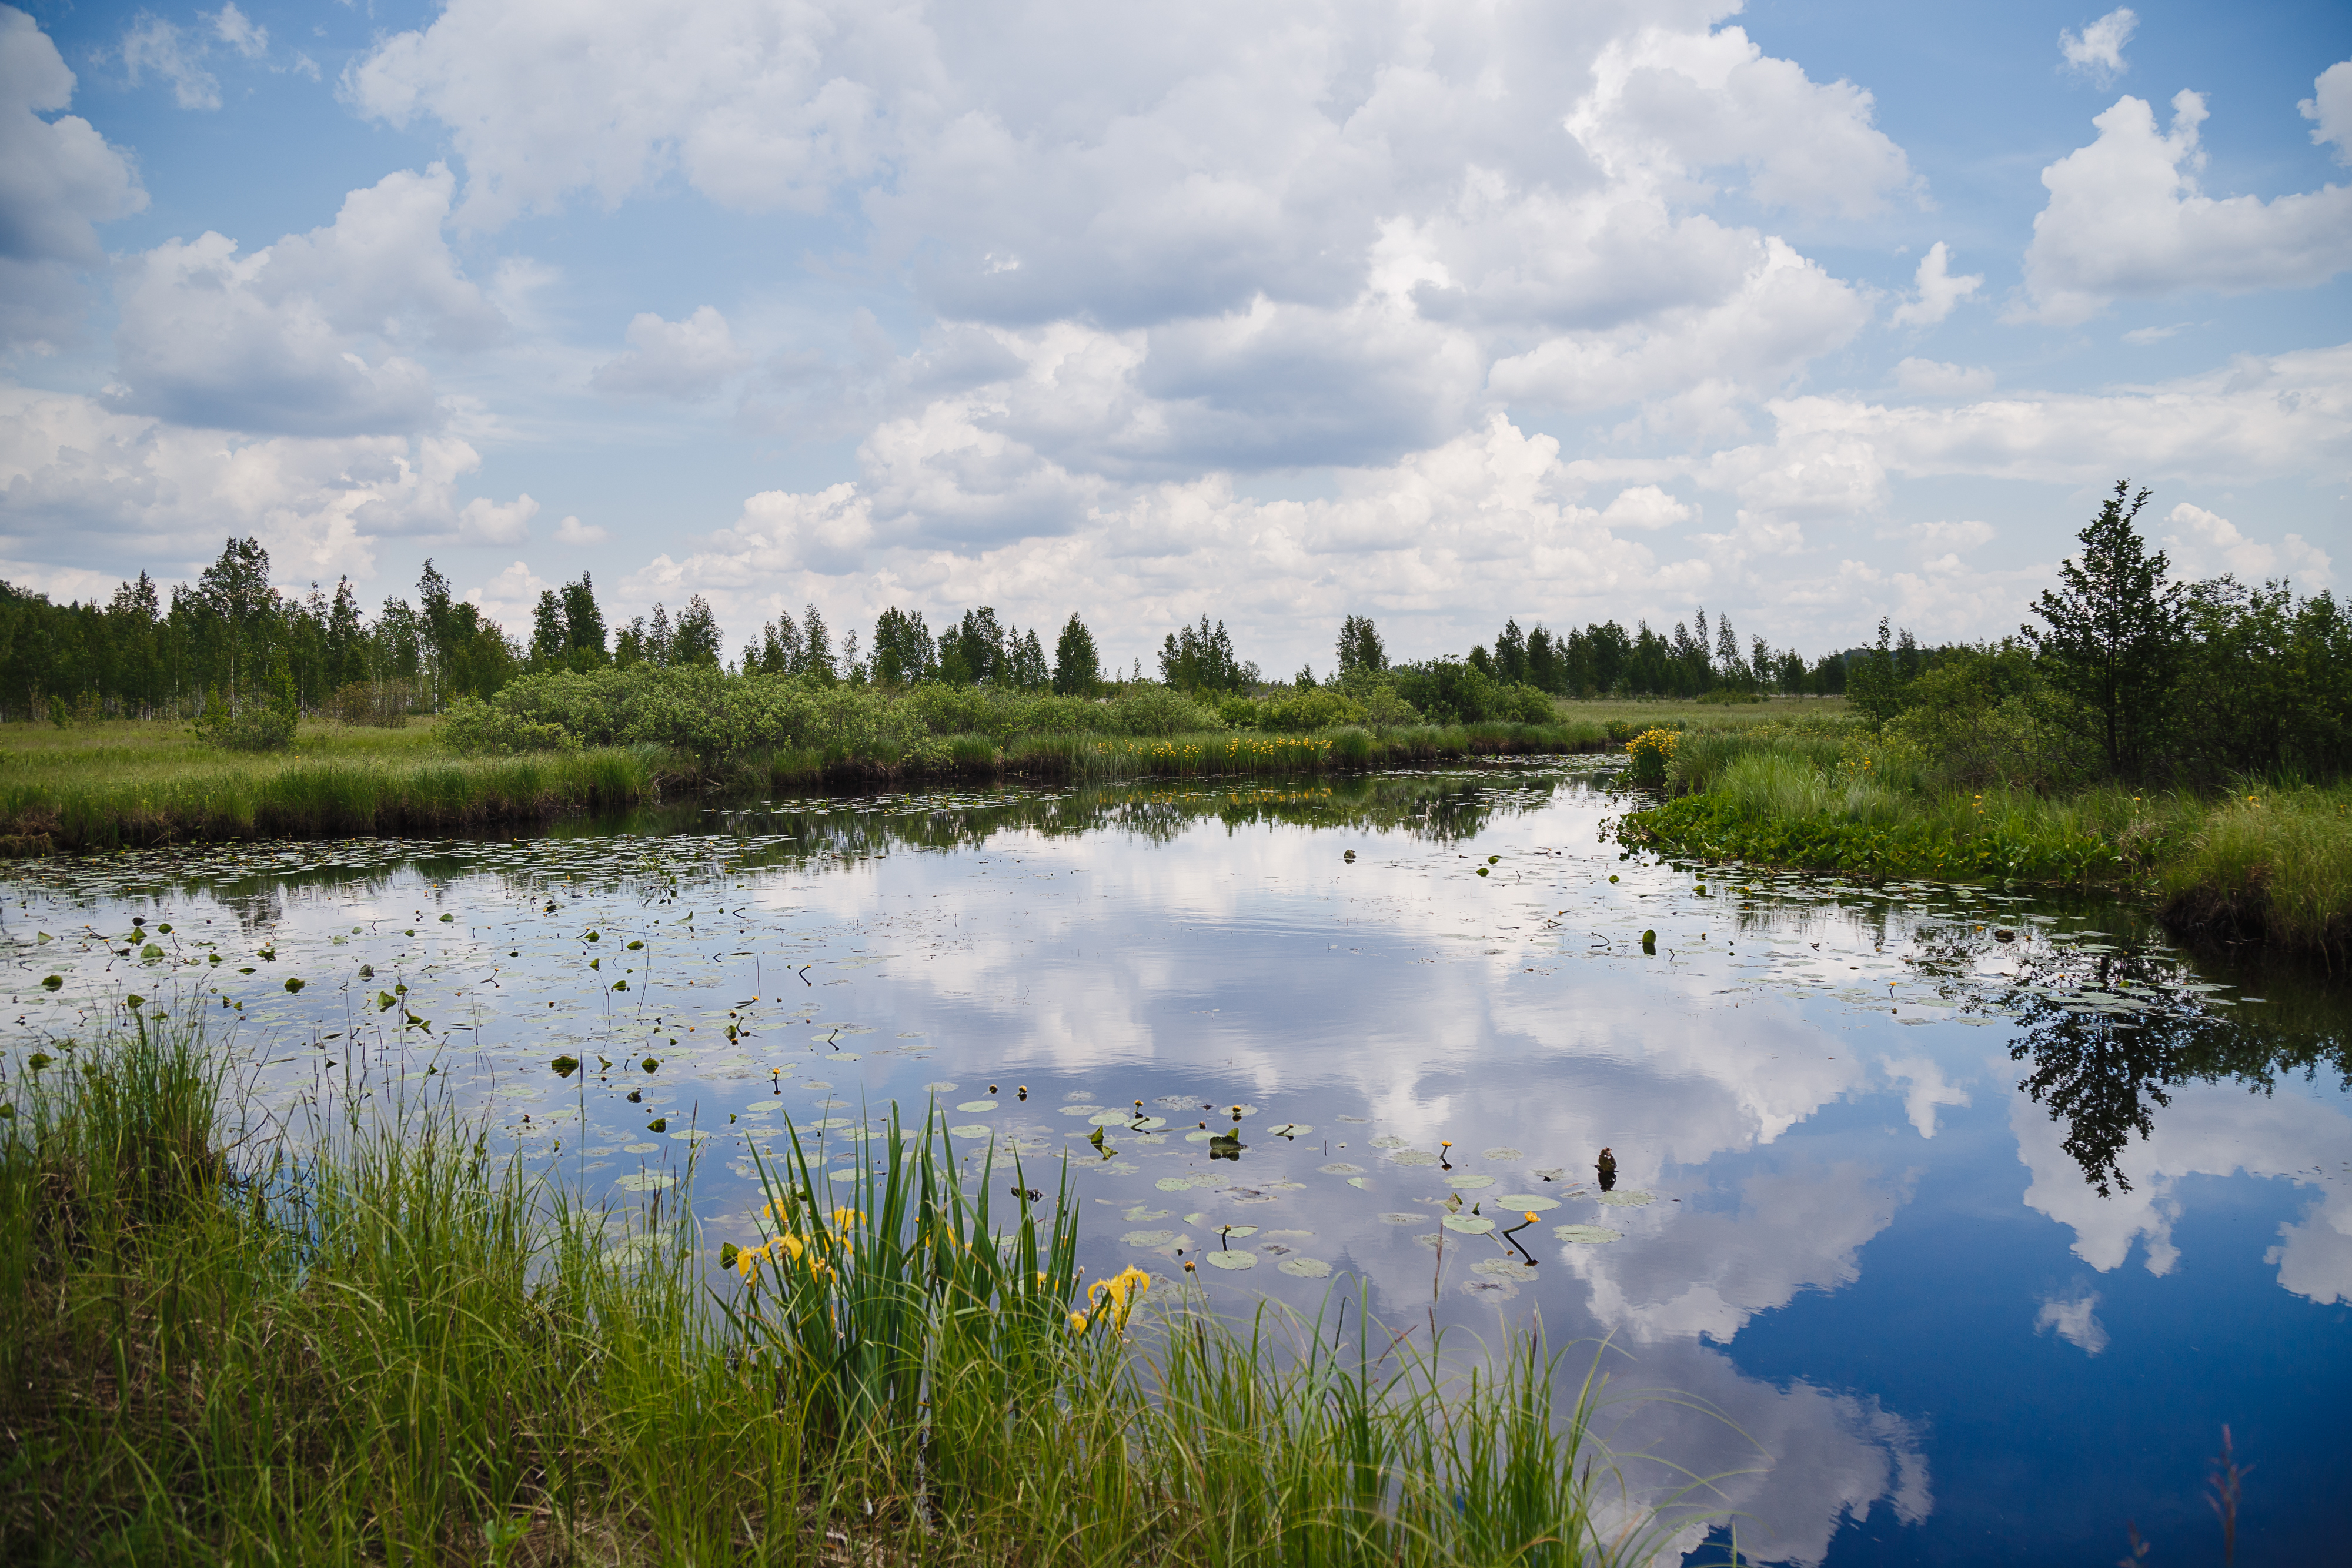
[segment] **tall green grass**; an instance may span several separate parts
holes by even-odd
[[[1026,1176],[983,1163],[969,1183],[935,1122],[902,1138],[853,1183],[837,1187],[797,1146],[766,1172],[772,1228],[744,1285],[712,1277],[681,1186],[625,1214],[584,1204],[430,1105],[334,1126],[310,1142],[222,1147],[219,1074],[194,1035],[140,1035],[76,1051],[18,1085],[0,1143],[0,1415],[13,1443],[0,1479],[0,1556],[28,1562],[840,1563],[853,1558],[960,1563],[1571,1564],[1649,1561],[1667,1522],[1625,1498],[1587,1427],[1601,1390],[1588,1377],[1556,1408],[1562,1358],[1528,1328],[1474,1371],[1451,1371],[1444,1350],[1357,1320],[1351,1335],[1262,1312],[1237,1322],[1172,1285],[1081,1291],[1073,1203],[1030,1198]]]

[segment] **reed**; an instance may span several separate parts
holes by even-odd
[[[33,1562],[840,1563],[1280,1564],[1620,1563],[1650,1561],[1666,1545],[1666,1516],[1634,1506],[1588,1432],[1601,1381],[1573,1378],[1529,1325],[1492,1358],[1454,1360],[1358,1318],[1352,1336],[1263,1312],[1234,1321],[1173,1282],[1081,1281],[1070,1195],[1044,1199],[983,1156],[969,1179],[936,1120],[893,1136],[852,1182],[836,1186],[792,1136],[766,1171],[770,1224],[714,1273],[680,1184],[629,1212],[582,1203],[546,1169],[493,1153],[466,1120],[426,1103],[264,1145],[223,1140],[220,1068],[194,1033],[136,1033],[73,1050],[17,1085],[0,1143],[1,1408],[16,1460],[0,1477],[0,1556]]]

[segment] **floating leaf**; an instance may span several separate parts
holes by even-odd
[[[162,959],[164,956],[163,949],[158,945],[151,942],[143,945],[139,956],[144,961],[153,961]]]
[[[1318,1166],[1318,1171],[1324,1174],[1348,1176],[1363,1174],[1366,1167],[1345,1161],[1335,1161]]]
[[[950,1127],[949,1131],[951,1135],[963,1138],[983,1140],[989,1138],[993,1129],[986,1124],[967,1124]]]
[[[1554,1235],[1559,1240],[1571,1243],[1597,1244],[1612,1242],[1622,1239],[1622,1233],[1607,1228],[1583,1224],[1564,1224],[1554,1228]]]
[[[43,988],[54,992],[59,989],[64,983],[63,976],[57,974],[51,974],[45,977],[40,983]]]
[[[664,1132],[667,1126],[666,1115],[655,1118],[646,1124],[647,1132],[659,1133]]]
[[[1221,1250],[1207,1254],[1207,1260],[1211,1265],[1223,1270],[1239,1271],[1254,1268],[1258,1260],[1255,1254],[1244,1251]]]
[[[1495,1177],[1482,1174],[1462,1174],[1451,1177],[1452,1186],[1459,1189],[1478,1189],[1495,1185]]]
[[[289,977],[284,983],[284,989],[289,993],[299,993],[304,987],[306,982],[299,977]]]
[[[979,1099],[961,1103],[955,1107],[959,1112],[970,1113],[990,1113],[999,1108],[999,1102],[992,1099]]]
[[[1150,1209],[1139,1205],[1130,1207],[1125,1211],[1123,1218],[1131,1224],[1166,1218],[1171,1211],[1162,1209]]]
[[[673,1173],[655,1170],[646,1170],[619,1178],[613,1184],[616,1188],[632,1191],[659,1191],[676,1184],[677,1178]]]
[[[1523,1151],[1517,1148],[1507,1146],[1497,1146],[1483,1150],[1481,1157],[1488,1160],[1502,1162],[1521,1160],[1524,1156]]]
[[[1416,1225],[1423,1222],[1425,1217],[1418,1214],[1401,1212],[1385,1212],[1377,1217],[1381,1222],[1395,1226]]]
[[[952,1092],[959,1086],[955,1083],[949,1082],[931,1082],[921,1086],[926,1092],[933,1093],[943,1093]]]
[[[1496,1256],[1480,1260],[1473,1265],[1473,1271],[1478,1274],[1501,1278],[1517,1278],[1525,1276],[1528,1267],[1527,1260],[1513,1256]]]
[[[1392,1150],[1409,1147],[1410,1140],[1400,1136],[1390,1134],[1374,1138],[1370,1142],[1370,1146],[1378,1149]]]
[[[1062,1108],[1065,1114],[1086,1114],[1090,1122],[1098,1125],[1124,1127],[1139,1118],[1126,1111],[1077,1106]]]
[[[1282,1260],[1277,1266],[1281,1271],[1293,1277],[1317,1279],[1328,1277],[1332,1272],[1332,1265],[1321,1260],[1302,1256],[1293,1256]]]
[[[578,1058],[564,1053],[552,1059],[550,1065],[559,1077],[567,1079],[579,1070],[581,1063]]]
[[[52,1063],[54,1059],[45,1052],[34,1051],[25,1059],[26,1067],[31,1071],[37,1072]]]
[[[1493,1230],[1496,1223],[1491,1218],[1483,1216],[1456,1214],[1444,1217],[1442,1223],[1445,1228],[1466,1234],[1484,1234]]]
[[[1368,1176],[1359,1176],[1347,1178],[1348,1185],[1368,1191],[1371,1186]]]
[[[1312,1133],[1313,1128],[1310,1124],[1283,1124],[1267,1128],[1268,1134],[1291,1139]]]
[[[1154,1249],[1174,1244],[1178,1234],[1172,1230],[1146,1228],[1129,1231],[1120,1238],[1124,1244],[1141,1249]]]
[[[454,914],[448,913],[445,913],[439,917],[441,923],[446,924],[454,922]]]
[[[1458,1288],[1462,1293],[1482,1300],[1505,1301],[1516,1298],[1519,1292],[1519,1287],[1511,1281],[1486,1276],[1475,1275],[1461,1283]]]
[[[1523,1211],[1529,1210],[1547,1211],[1559,1207],[1558,1200],[1532,1194],[1512,1194],[1499,1196],[1495,1201],[1505,1207]]]
[[[1601,1204],[1612,1207],[1641,1207],[1654,1201],[1654,1195],[1645,1191],[1633,1190],[1622,1190],[1598,1194],[1598,1199]]]
[[[1391,1157],[1395,1165],[1412,1166],[1434,1166],[1439,1163],[1439,1156],[1433,1153],[1408,1148],[1395,1152]]]

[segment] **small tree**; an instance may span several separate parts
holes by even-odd
[[[2060,567],[2060,588],[2042,592],[2034,608],[2047,629],[2021,628],[2059,685],[2089,707],[2100,727],[2108,765],[2115,772],[2128,773],[2142,766],[2180,666],[2186,612],[2183,586],[2166,582],[2169,564],[2163,551],[2149,553],[2133,524],[2152,493],[2145,487],[2133,496],[2127,480],[2118,480],[2114,492],[2079,537],[2081,552]]]
[[[1095,640],[1077,614],[1073,612],[1057,637],[1052,681],[1053,691],[1065,695],[1089,695],[1099,677],[1098,655]]]
[[[675,665],[719,664],[721,657],[721,634],[713,611],[702,595],[694,594],[680,613],[673,630],[669,662]]]
[[[1379,674],[1388,668],[1388,660],[1382,641],[1370,617],[1350,614],[1344,619],[1338,641],[1337,662],[1341,678],[1360,671]]]

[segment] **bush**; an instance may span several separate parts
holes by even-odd
[[[213,706],[193,725],[194,730],[200,739],[226,749],[248,752],[262,752],[286,749],[291,746],[298,729],[298,714],[293,707],[255,705],[234,714],[225,706]]]
[[[1653,786],[1664,785],[1679,743],[1679,735],[1673,730],[1654,727],[1642,733],[1626,743],[1632,775],[1637,782]]]
[[[413,679],[398,678],[382,681],[351,683],[334,691],[324,704],[322,716],[348,725],[394,728],[404,727],[409,712],[423,707],[420,683]]]

